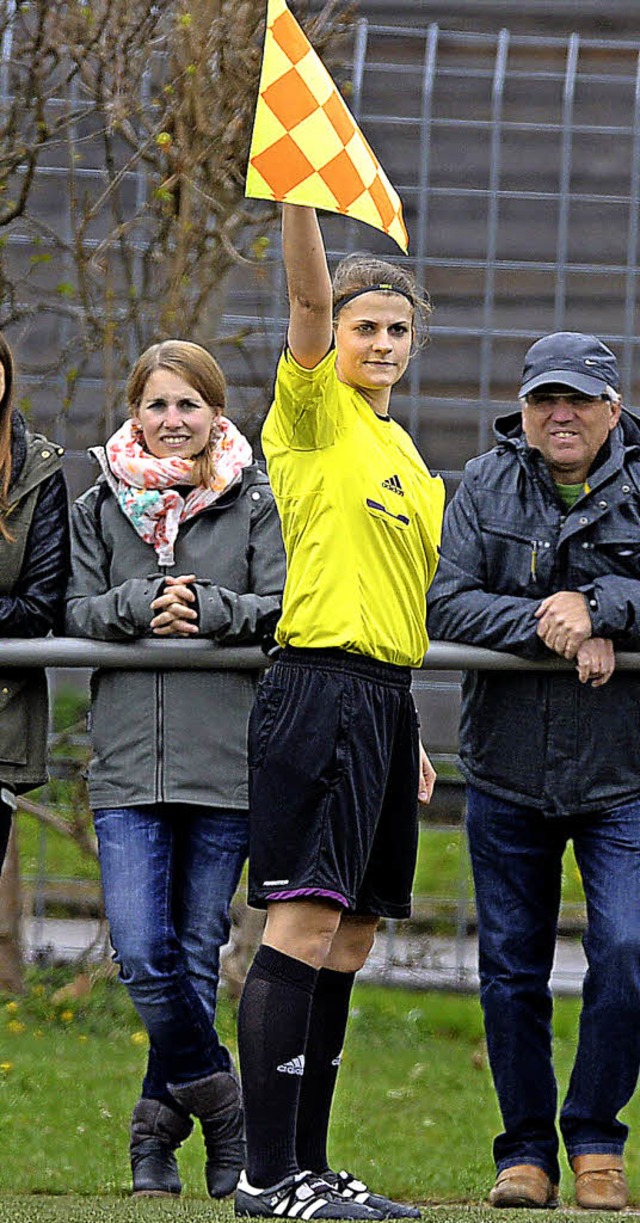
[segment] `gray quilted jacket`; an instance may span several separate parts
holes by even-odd
[[[72,510],[72,574],[67,593],[66,630],[69,635],[122,642],[150,635],[151,602],[161,591],[166,573],[195,573],[200,635],[233,645],[258,643],[277,621],[284,581],[284,553],[276,507],[266,475],[255,464],[244,470],[242,481],[208,509],[182,525],[175,546],[175,566],[170,570],[159,569],[153,548],[136,534],[103,477],[77,500]],[[246,744],[247,722],[259,676],[249,671],[131,671],[97,670],[92,677],[91,733],[93,752],[88,774],[90,802],[93,808],[173,802],[244,809],[248,808]]]

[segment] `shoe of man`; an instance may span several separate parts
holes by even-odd
[[[540,1166],[529,1164],[520,1164],[503,1169],[499,1174],[495,1184],[489,1195],[489,1204],[495,1207],[514,1208],[522,1207],[529,1208],[555,1208],[558,1203],[558,1186],[553,1184],[546,1172]]]
[[[623,1210],[628,1204],[628,1190],[621,1156],[603,1154],[586,1154],[574,1157],[571,1164],[575,1177],[575,1193],[577,1205],[585,1209],[600,1210]]]
[[[382,1220],[385,1216],[379,1211],[359,1202],[347,1200],[334,1190],[324,1179],[309,1171],[299,1173],[267,1188],[258,1188],[251,1185],[242,1171],[235,1196],[235,1215],[243,1217],[268,1217],[293,1218],[301,1220],[322,1219],[347,1220],[351,1219],[368,1220]]]
[[[367,1185],[343,1169],[339,1172],[327,1171],[322,1173],[322,1178],[330,1185],[332,1189],[346,1200],[359,1202],[380,1211],[385,1219],[400,1218],[420,1218],[420,1211],[415,1207],[395,1202],[382,1195],[370,1191]]]

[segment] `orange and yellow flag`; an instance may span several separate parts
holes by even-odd
[[[263,62],[249,158],[246,187],[246,196],[314,206],[358,219],[386,232],[407,253],[408,237],[403,218],[401,201],[340,95],[336,85],[283,0],[268,0]]]

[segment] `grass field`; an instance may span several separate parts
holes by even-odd
[[[137,1094],[147,1042],[123,989],[114,979],[99,980],[87,998],[55,1000],[65,974],[57,972],[30,972],[26,997],[0,1001],[0,1106],[3,1137],[0,1165],[0,1223],[7,1219],[98,1219],[227,1218],[230,1211],[207,1202],[203,1177],[204,1150],[198,1133],[178,1153],[185,1191],[181,1203],[129,1203],[128,1118]],[[484,1049],[478,1000],[360,986],[356,990],[332,1127],[331,1158],[391,1194],[429,1206],[448,1204],[434,1218],[471,1218],[468,1207],[482,1203],[493,1180],[491,1141],[500,1124]],[[578,1003],[561,999],[556,1007],[556,1057],[561,1086],[567,1081],[577,1025]],[[632,1198],[640,1203],[640,1109],[636,1100],[627,1111],[633,1130],[628,1161]],[[231,1007],[223,998],[219,1022],[224,1039],[234,1046],[235,1016]],[[572,1203],[571,1180],[565,1169],[563,1189],[565,1204]],[[518,1212],[519,1223],[525,1223],[526,1212]],[[499,1217],[507,1223],[509,1211]]]
[[[0,1200],[0,1223],[164,1223],[167,1219],[192,1223],[232,1223],[234,1216],[231,1204],[197,1203],[192,1200],[138,1202],[103,1199],[89,1201],[66,1197],[55,1199],[27,1199],[11,1196]],[[486,1223],[492,1216],[485,1207],[442,1205],[423,1209],[423,1223]],[[555,1211],[551,1214],[546,1212],[517,1210],[508,1211],[502,1210],[498,1216],[500,1223],[542,1223],[546,1219],[552,1219],[554,1223],[576,1223],[576,1212]],[[611,1213],[590,1212],[585,1216],[577,1212],[591,1223],[611,1223],[622,1216]],[[632,1217],[626,1212],[623,1218]]]
[[[99,978],[88,995],[74,1000],[56,993],[69,977],[69,970],[29,971],[25,997],[0,999],[0,1115],[3,1137],[0,1165],[0,1223],[73,1223],[187,1220],[231,1221],[231,1204],[214,1204],[205,1197],[202,1138],[196,1133],[178,1154],[185,1191],[179,1201],[133,1201],[129,1198],[128,1121],[144,1066],[147,1040],[122,988],[113,978]],[[482,1203],[493,1181],[491,1142],[500,1125],[485,1053],[479,1004],[475,998],[386,990],[362,985],[356,991],[332,1126],[331,1158],[335,1166],[345,1166],[392,1195],[421,1203],[426,1223],[475,1223],[489,1213]],[[415,895],[452,898],[471,893],[470,871],[461,831],[422,827]],[[24,814],[20,816],[19,845],[23,873],[98,880],[97,864],[81,854],[73,842],[50,831],[43,842],[39,822]],[[556,1008],[555,1047],[560,1086],[568,1079],[577,1026],[578,1003],[561,999]],[[563,903],[578,907],[583,899],[579,874],[570,850],[565,859]],[[628,1160],[632,1199],[640,1203],[640,1157],[632,1134]],[[218,1019],[224,1040],[234,1046],[235,1014],[223,998]],[[68,782],[53,783],[43,800],[75,801]],[[540,1221],[540,1212],[502,1211],[499,1223]],[[77,718],[78,706],[72,697],[66,707],[57,704],[58,729]],[[626,1118],[640,1133],[640,1107],[633,1101]],[[565,1165],[563,1191],[565,1205],[572,1203],[571,1180]],[[561,1210],[554,1213],[554,1223],[572,1217]],[[615,1217],[589,1213],[592,1223]]]

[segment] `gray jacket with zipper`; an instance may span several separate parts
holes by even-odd
[[[519,412],[496,422],[497,447],[467,464],[461,485],[446,512],[439,567],[429,595],[429,631],[432,638],[481,646],[531,659],[554,656],[537,635],[536,609],[545,597],[560,590],[581,591],[587,598],[594,636],[611,637],[617,649],[640,649],[640,421],[624,409],[620,421],[597,456],[586,491],[569,511],[563,506],[542,455],[525,442]],[[576,673],[486,671],[464,675],[460,739],[461,767],[466,778],[480,790],[560,816],[585,814],[622,804],[640,797],[640,672],[618,672],[601,688],[580,684]]]
[[[256,644],[272,630],[279,613],[285,566],[279,520],[267,476],[254,464],[243,471],[242,480],[205,511],[181,525],[175,547],[175,565],[170,569],[159,569],[154,549],[136,534],[104,476],[75,502],[72,511],[72,574],[67,593],[66,630],[69,635],[111,641],[125,641],[151,635],[151,601],[161,593],[167,573],[198,575],[195,585],[200,636],[224,644]],[[91,736],[93,752],[88,775],[90,804],[93,808],[176,803],[244,809],[248,807],[246,738],[247,724],[259,675],[249,671],[213,670],[124,671],[96,670],[92,677]]]

